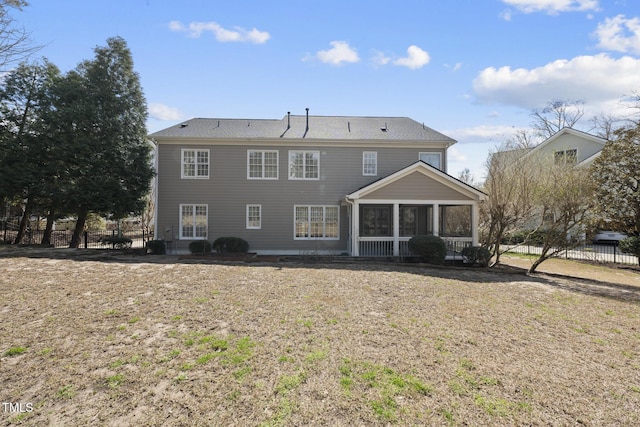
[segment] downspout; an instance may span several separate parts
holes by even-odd
[[[309,108],[306,108],[306,128],[304,134],[302,138],[305,138],[309,130]]]
[[[159,177],[158,170],[159,154],[159,150],[158,143],[153,139],[151,139],[151,142],[154,146],[154,163],[155,173],[153,185],[154,185],[153,191],[154,203],[153,223],[154,227],[154,239],[158,240],[159,236],[158,232],[158,197],[159,193],[158,188]]]

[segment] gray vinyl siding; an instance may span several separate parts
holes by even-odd
[[[345,195],[418,161],[418,153],[426,151],[441,151],[444,165],[446,161],[445,149],[431,149],[424,145],[413,148],[319,146],[302,144],[296,147],[281,145],[232,145],[180,144],[158,143],[158,199],[157,236],[176,243],[179,235],[179,204],[208,204],[208,240],[212,241],[221,236],[241,237],[249,242],[251,251],[347,251],[348,227],[347,206],[340,204]],[[294,209],[295,205],[321,205],[340,206],[339,240],[294,240]],[[279,178],[275,180],[247,179],[247,150],[277,150],[279,154]],[[288,180],[288,162],[289,150],[320,151],[320,176],[318,180]],[[185,148],[210,150],[210,170],[208,179],[181,179],[181,150]],[[246,229],[246,204],[258,204],[262,206],[261,229]],[[377,176],[362,176],[362,151],[376,151],[378,162]],[[189,241],[183,241],[172,247],[185,250]]]

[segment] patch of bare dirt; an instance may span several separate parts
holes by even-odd
[[[195,260],[179,261],[177,257],[124,255],[106,251],[89,255],[86,251],[50,256],[16,254],[0,259],[0,400],[14,405],[0,412],[1,425],[243,425],[636,425],[640,424],[640,306],[637,299],[612,297],[579,289],[580,281],[545,274],[538,276],[470,269],[372,264],[235,263]]]

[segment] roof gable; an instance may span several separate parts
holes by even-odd
[[[421,176],[424,182],[430,182],[438,186],[440,194],[444,188],[454,192],[457,196],[453,199],[465,199],[482,200],[486,197],[485,193],[422,161],[419,161],[396,172],[378,180],[347,195],[347,199],[361,199],[373,195],[377,192],[384,193],[380,191],[386,188],[393,190],[397,198],[411,198],[397,192],[396,188],[402,188],[398,184],[404,180],[409,181],[414,181]],[[431,199],[438,199],[437,195],[436,197]]]

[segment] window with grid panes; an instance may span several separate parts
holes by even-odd
[[[278,151],[264,151],[250,150],[248,153],[248,179],[278,179]]]

